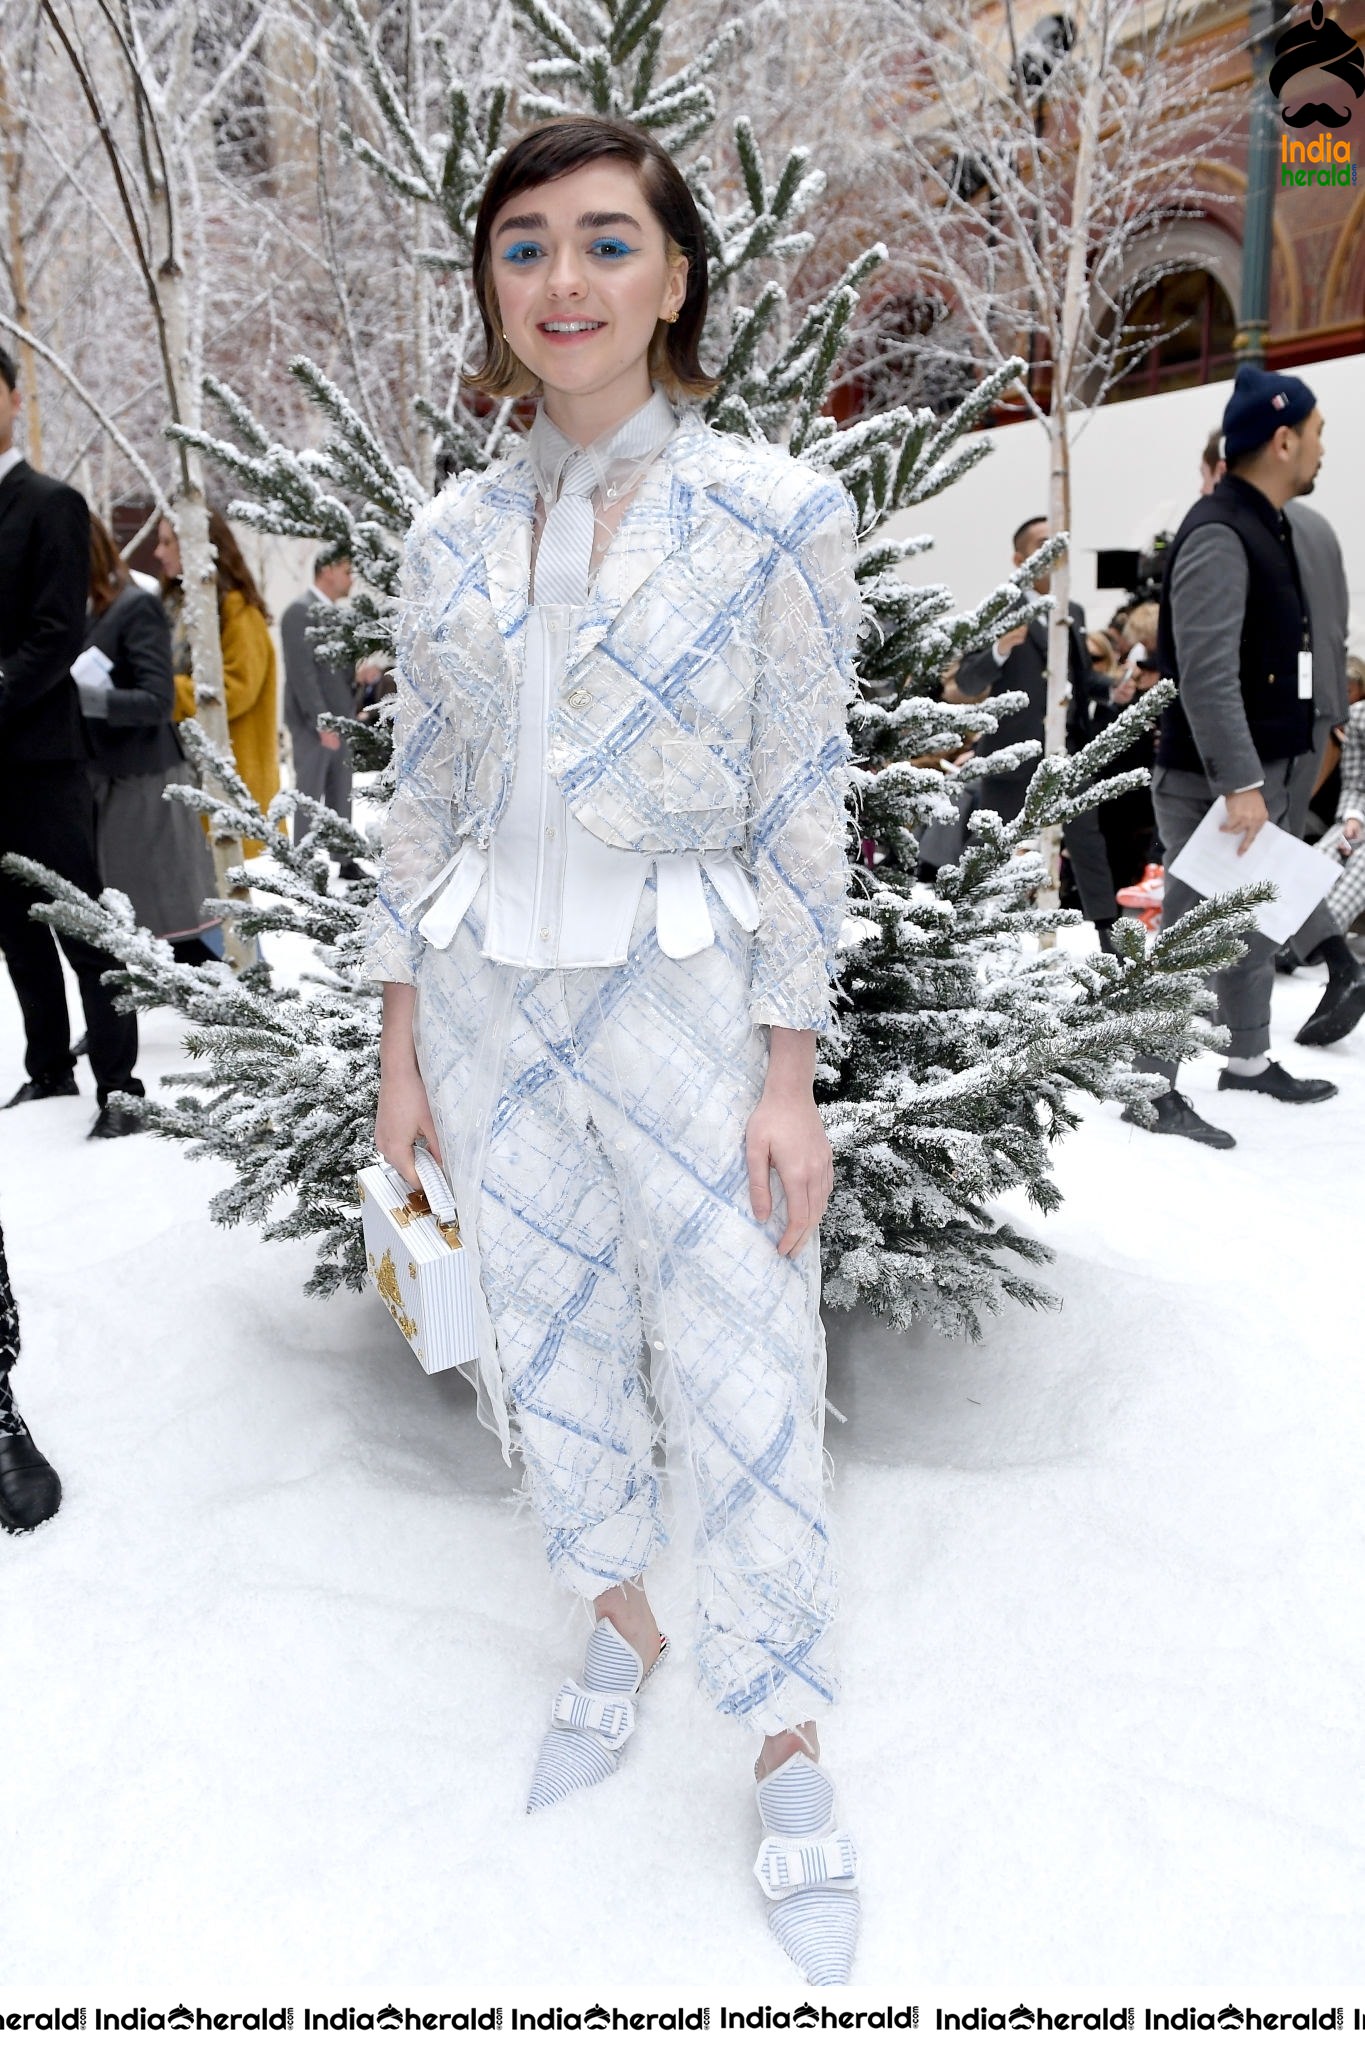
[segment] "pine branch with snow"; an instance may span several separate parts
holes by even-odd
[[[1078,755],[1040,763],[1019,818],[1007,826],[992,813],[975,814],[963,859],[939,871],[932,889],[915,878],[918,831],[945,779],[936,771],[893,759],[859,777],[860,822],[883,852],[877,867],[863,871],[840,967],[850,1013],[840,1045],[826,1048],[818,1090],[836,1156],[836,1192],[822,1227],[826,1303],[833,1308],[863,1303],[899,1326],[925,1316],[941,1329],[979,1334],[982,1313],[997,1313],[1007,1299],[1040,1306],[1048,1295],[1018,1267],[1042,1263],[1044,1249],[992,1213],[992,1202],[1020,1187],[1043,1214],[1056,1203],[1049,1149],[1078,1122],[1077,1096],[1143,1105],[1161,1083],[1134,1066],[1139,1055],[1181,1061],[1220,1044],[1207,977],[1242,951],[1263,886],[1207,902],[1149,945],[1141,926],[1125,920],[1115,927],[1116,956],[1038,949],[1039,934],[1080,922],[1075,913],[1037,906],[1044,865],[1033,847],[1042,828],[1141,781],[1141,774],[1103,775],[1161,707],[1140,702]],[[1003,696],[984,707],[953,707],[913,698],[890,713],[869,705],[856,721],[885,749],[888,715],[897,721],[900,745],[928,750],[962,736],[966,720],[989,731],[1021,701]]]
[[[1050,608],[1031,586],[1062,549],[1056,538],[969,611],[906,572],[927,543],[885,535],[890,516],[928,502],[989,452],[976,427],[1024,366],[1001,361],[946,419],[902,406],[839,424],[824,411],[832,381],[857,332],[863,291],[886,255],[874,244],[797,305],[789,297],[796,264],[812,254],[806,220],[823,180],[800,147],[769,170],[750,122],[739,119],[725,173],[701,156],[689,165],[711,263],[710,358],[723,364],[708,416],[719,429],[783,443],[848,488],[860,536],[857,570],[867,610],[859,658],[864,691],[852,714],[859,835],[876,863],[860,867],[841,963],[847,1006],[840,1037],[822,1048],[819,1088],[840,1174],[824,1231],[828,1302],[970,1331],[1006,1300],[1040,1304],[1042,1248],[992,1210],[1005,1191],[1022,1186],[1041,1211],[1055,1202],[1048,1148],[1075,1123],[1080,1095],[1140,1103],[1152,1087],[1132,1066],[1139,1053],[1184,1057],[1212,1043],[1205,977],[1236,950],[1250,917],[1246,899],[1206,906],[1149,947],[1138,927],[1120,927],[1116,956],[1083,958],[1039,943],[1075,916],[1039,905],[1041,835],[1134,779],[1107,772],[1162,700],[1155,690],[1080,755],[1041,761],[1018,820],[977,812],[961,860],[919,881],[919,840],[927,824],[953,816],[956,790],[982,768],[931,765],[1018,705],[1017,699],[959,708],[930,696],[954,658]],[[215,799],[187,789],[179,798],[271,848],[249,877],[255,901],[224,906],[246,934],[297,933],[317,947],[321,973],[292,988],[261,967],[235,981],[222,969],[181,970],[111,897],[92,905],[63,886],[46,916],[99,942],[120,961],[130,1002],[169,1001],[189,1019],[195,1071],[174,1104],[149,1111],[153,1126],[231,1164],[236,1177],[214,1214],[321,1241],[314,1290],[362,1279],[353,1174],[369,1158],[378,1061],[378,995],[358,973],[358,930],[371,883],[337,886],[329,863],[367,857],[363,835],[290,794],[262,817],[238,784]],[[328,658],[384,648],[391,634],[403,535],[426,493],[333,378],[303,356],[292,367],[324,429],[319,446],[293,450],[264,433],[228,385],[210,385],[229,437],[185,437],[239,482],[235,515],[265,531],[304,536],[351,558],[368,591],[328,620]],[[710,78],[739,31],[735,24],[662,75],[664,0],[514,0],[533,91],[519,100],[522,119],[584,107],[637,120],[677,150],[699,138],[715,117]],[[351,0],[343,17],[387,134],[370,148],[375,172],[442,225],[435,263],[466,250],[473,206],[500,148],[506,93],[475,95],[446,73],[444,129],[420,94],[411,104]],[[506,444],[512,412],[429,392],[420,397],[421,418],[459,468],[483,468]],[[347,727],[366,767],[388,762],[387,730]],[[215,759],[189,727],[191,754],[210,773]],[[992,756],[998,770],[1038,751],[1022,746]]]
[[[308,1291],[323,1294],[365,1279],[355,1175],[373,1159],[380,993],[361,970],[362,930],[373,884],[336,885],[334,863],[367,852],[364,836],[328,808],[295,792],[284,792],[263,812],[192,720],[180,728],[195,767],[216,771],[234,798],[230,806],[187,784],[176,791],[177,800],[219,819],[226,811],[240,835],[265,841],[271,852],[269,867],[238,868],[231,879],[253,888],[250,906],[230,898],[211,905],[252,938],[285,932],[311,941],[319,964],[297,987],[281,980],[265,962],[239,974],[220,962],[191,968],[177,964],[169,944],[138,927],[128,898],[109,889],[96,901],[39,863],[13,859],[9,871],[51,898],[35,914],[55,928],[83,938],[120,964],[112,978],[120,1006],[138,1011],[171,1005],[186,1021],[185,1050],[194,1067],[170,1080],[178,1095],[141,1105],[147,1128],[232,1167],[234,1179],[210,1203],[212,1217],[223,1225],[250,1222],[271,1239],[308,1239],[316,1256]]]

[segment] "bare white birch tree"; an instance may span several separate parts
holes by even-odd
[[[27,336],[32,324],[28,277],[28,255],[23,227],[22,191],[27,138],[27,96],[18,90],[10,75],[28,59],[28,69],[32,66],[31,45],[36,36],[36,18],[22,24],[0,17],[0,168],[5,212],[4,267],[19,329],[24,337],[19,342],[19,359],[28,396],[27,437],[29,452],[35,466],[42,466],[41,416],[36,354]],[[29,50],[17,39],[27,30]],[[11,44],[11,32],[16,32],[17,51]]]
[[[69,0],[40,0],[42,17],[70,66],[111,181],[122,236],[131,254],[154,338],[166,425],[197,428],[201,423],[210,270],[202,173],[206,131],[257,47],[266,15],[256,10],[226,60],[207,70],[195,49],[202,14],[193,0],[140,10],[131,0],[99,0],[78,7]],[[218,615],[216,570],[202,457],[191,447],[177,441],[168,511],[181,551],[185,632],[191,652],[197,714],[210,738],[230,758]],[[219,891],[230,894],[227,874],[242,861],[241,838],[219,828],[212,841]]]
[[[1229,117],[1215,95],[1214,57],[1181,41],[1191,16],[1180,0],[1072,0],[1068,13],[1026,18],[1015,0],[983,13],[973,0],[887,0],[887,62],[867,66],[878,131],[896,145],[879,151],[879,170],[894,179],[922,293],[940,297],[953,319],[927,334],[924,353],[985,373],[1016,353],[1030,363],[1021,400],[1047,434],[1049,454],[1048,524],[1057,535],[1071,530],[1071,449],[1087,417],[1156,337],[1125,323],[1139,293],[1182,264],[1171,233],[1175,223],[1199,216],[1208,197],[1201,162],[1216,153]],[[1053,567],[1045,748],[1064,751],[1069,659],[1070,568],[1065,555]],[[1055,888],[1060,834],[1048,839],[1049,870]]]

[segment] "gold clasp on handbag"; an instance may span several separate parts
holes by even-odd
[[[444,1222],[434,1216],[428,1198],[422,1190],[418,1189],[409,1194],[404,1205],[391,1211],[393,1219],[400,1229],[404,1229],[419,1217],[429,1217],[450,1249],[459,1249],[463,1246],[456,1221]]]

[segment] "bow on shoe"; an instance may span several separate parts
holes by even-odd
[[[811,1885],[836,1885],[851,1890],[857,1883],[857,1850],[851,1836],[842,1830],[824,1838],[810,1841],[799,1841],[770,1835],[763,1839],[754,1868],[761,1888],[770,1900],[780,1899]]]
[[[610,1750],[620,1749],[635,1729],[634,1701],[626,1695],[589,1692],[570,1679],[566,1678],[554,1703],[553,1724],[555,1728],[591,1732]]]
[[[848,1832],[834,1829],[834,1786],[825,1771],[808,1756],[799,1751],[756,1785],[757,1804],[765,1833],[755,1865],[755,1875],[769,1903],[769,1930],[812,1985],[845,1984],[850,1978],[860,1918],[857,1848]]]
[[[608,1619],[600,1619],[593,1628],[585,1653],[582,1682],[565,1679],[553,1703],[551,1727],[543,1738],[526,1807],[529,1814],[554,1804],[570,1793],[607,1780],[618,1768],[619,1754],[636,1727],[634,1698],[646,1676],[642,1660]],[[661,1639],[663,1645],[648,1675],[652,1675],[667,1654],[667,1639]]]

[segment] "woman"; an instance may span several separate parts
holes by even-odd
[[[215,553],[224,696],[230,742],[237,770],[263,812],[280,789],[277,668],[267,609],[227,521],[216,508],[210,511],[210,537]],[[165,517],[159,523],[155,555],[162,571],[163,589],[177,617],[174,719],[178,722],[194,713],[196,700],[189,645],[180,625],[182,564],[178,538]],[[244,857],[250,858],[264,850],[263,841],[243,840]]]
[[[653,1448],[660,1409],[675,1470],[699,1520],[700,1674],[716,1706],[759,1739],[760,1876],[774,1933],[815,1983],[847,1980],[858,1917],[852,1842],[833,1827],[833,1787],[819,1764],[814,1715],[835,1696],[824,1644],[835,1604],[822,1487],[823,1353],[816,1230],[832,1189],[832,1152],[812,1096],[817,1033],[831,1024],[831,977],[846,893],[846,717],[859,619],[850,506],[839,486],[776,449],[713,433],[685,402],[709,390],[696,353],[706,310],[706,244],[688,187],[657,143],[624,124],[574,117],[529,132],[499,162],[479,210],[473,256],[486,356],[473,382],[492,398],[539,391],[536,423],[516,454],[452,484],[414,523],[405,564],[399,648],[395,786],[372,930],[371,971],[385,984],[377,1147],[411,1181],[416,1141],[445,1157],[479,1279],[481,1413],[522,1458],[554,1576],[595,1605],[581,1678],[561,1687],[533,1776],[528,1811],[611,1775],[634,1725],[634,1695],[665,1649],[641,1576],[664,1537]]]
[[[73,668],[85,721],[96,810],[97,853],[104,884],[128,895],[141,926],[170,941],[179,959],[191,961],[215,957],[203,936],[217,930],[217,921],[204,915],[205,899],[216,894],[213,865],[197,813],[163,796],[168,786],[191,778],[171,722],[174,688],[169,621],[159,596],[134,584],[105,525],[92,514],[90,525],[90,580],[85,651]]]
[[[1109,685],[1109,697],[1097,721],[1107,726],[1160,679],[1155,654],[1159,607],[1150,601],[1133,606],[1126,614],[1119,650],[1108,632],[1103,635],[1104,657],[1091,661]],[[1100,805],[1096,813],[1108,852],[1110,867],[1116,889],[1130,890],[1141,882],[1150,885],[1151,872],[1161,861],[1149,783]],[[1148,726],[1110,766],[1109,773],[1115,775],[1141,768],[1150,776],[1155,762],[1156,740],[1154,726]],[[1127,895],[1124,904],[1133,907]]]

